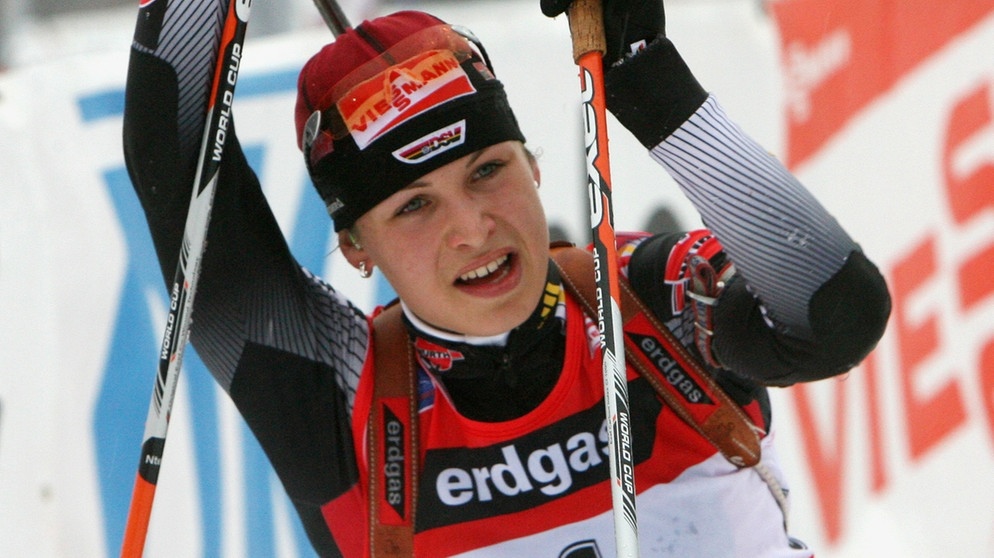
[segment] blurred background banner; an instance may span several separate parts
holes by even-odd
[[[994,0],[952,0],[939,4],[913,0],[668,0],[667,30],[705,87],[714,93],[738,123],[790,166],[863,246],[889,279],[895,306],[887,334],[868,360],[843,378],[773,391],[779,449],[792,482],[792,531],[824,557],[994,557],[994,166]],[[166,291],[121,155],[121,114],[130,38],[137,11],[131,3],[0,0],[0,148],[0,557],[100,557],[118,554],[165,320]],[[147,545],[147,556],[291,557],[313,555],[288,501],[252,436],[192,350],[186,353]],[[381,276],[362,282],[336,251],[329,220],[307,180],[294,140],[292,116],[297,70],[330,36],[309,0],[273,0],[255,5],[234,107],[241,140],[297,258],[368,309],[394,296]],[[577,71],[572,62],[566,21],[543,18],[533,0],[356,2],[343,4],[354,22],[381,12],[414,7],[469,26],[484,42],[543,170],[542,194],[555,235],[585,244],[588,233]],[[611,125],[616,225],[621,230],[698,226],[700,222],[670,180],[620,126]]]
[[[782,72],[787,95],[785,105],[789,136],[785,158],[790,166],[795,166],[813,155],[837,132],[872,103],[893,88],[918,66],[956,40],[990,14],[994,1],[975,0],[953,2],[942,8],[924,0],[876,0],[871,2],[850,0],[784,0],[769,3],[780,33]]]

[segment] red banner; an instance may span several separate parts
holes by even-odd
[[[772,2],[771,7],[779,29],[786,92],[787,132],[786,164],[792,169],[810,157],[854,116],[913,69],[953,39],[994,10],[994,0],[950,0],[940,3],[923,0],[781,0]]]

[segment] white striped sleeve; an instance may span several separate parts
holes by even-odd
[[[681,127],[650,151],[653,158],[664,166],[701,215],[704,222],[718,237],[738,269],[776,324],[806,337],[809,332],[808,303],[815,291],[840,269],[848,256],[857,246],[837,222],[801,183],[775,158],[729,120],[715,98],[710,97]]]

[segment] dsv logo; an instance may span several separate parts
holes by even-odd
[[[466,138],[466,120],[460,121],[435,131],[412,142],[392,152],[393,156],[400,162],[411,164],[421,163],[438,155],[463,144]]]

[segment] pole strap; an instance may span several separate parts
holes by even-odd
[[[740,468],[751,467],[759,463],[761,455],[758,429],[739,406],[726,394],[709,373],[664,324],[659,321],[633,292],[627,281],[620,280],[622,299],[622,318],[626,356],[631,365],[650,383],[661,398],[680,418],[715,446],[729,462]],[[564,283],[570,292],[580,301],[588,315],[596,316],[596,304],[593,260],[589,253],[579,248],[563,246],[553,248],[553,259],[559,267]]]
[[[409,558],[413,556],[413,533],[416,505],[419,462],[418,435],[418,411],[413,346],[402,320],[400,304],[392,304],[373,319],[373,354],[374,394],[367,427],[370,556],[374,558],[386,557]]]

